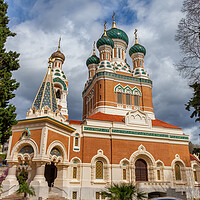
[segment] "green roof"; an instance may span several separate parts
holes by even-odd
[[[89,64],[99,64],[100,60],[96,55],[93,55],[87,59],[86,63],[87,67]]]
[[[109,45],[113,48],[114,47],[114,43],[112,39],[110,37],[106,36],[102,36],[97,42],[97,48],[98,48],[103,45]]]
[[[110,29],[106,32],[108,37],[113,38],[120,39],[124,40],[127,44],[128,45],[129,40],[127,34],[123,31],[119,29],[115,28],[111,28],[113,29]]]
[[[145,47],[141,46],[143,45],[137,44],[133,44],[135,45],[131,47],[129,51],[129,53],[130,57],[133,53],[138,53],[139,52],[144,54],[145,56],[146,52],[146,51]]]

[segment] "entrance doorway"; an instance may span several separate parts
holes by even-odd
[[[136,181],[148,181],[147,169],[147,165],[145,161],[142,159],[138,159],[135,164],[135,168],[136,166],[135,171]]]
[[[57,177],[57,168],[54,163],[55,162],[51,162],[51,164],[46,164],[45,167],[45,177],[49,187],[53,187],[54,185],[54,181]]]

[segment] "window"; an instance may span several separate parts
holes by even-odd
[[[111,49],[111,58],[113,58],[113,53]]]
[[[118,104],[122,104],[123,102],[122,97],[123,99],[123,97],[122,93],[118,92],[117,93],[117,102]]]
[[[157,170],[157,179],[160,180],[161,180],[160,170]]]
[[[100,87],[101,89],[101,85],[100,83]]]
[[[103,162],[101,161],[97,161],[96,164],[96,179],[103,179]]]
[[[77,199],[77,192],[75,191],[73,191],[72,195],[72,199]]]
[[[75,137],[75,146],[79,146],[78,142],[79,143],[78,139],[79,141],[79,138],[77,137]]]
[[[181,172],[180,165],[176,164],[175,165],[175,176],[176,180],[181,180]]]
[[[148,181],[147,166],[146,162],[142,159],[138,159],[135,164],[135,173],[136,181]]]
[[[101,200],[105,199],[105,196],[99,192],[96,192],[96,200]]]
[[[139,106],[139,96],[138,95],[134,95],[134,104],[135,106]]]
[[[126,174],[126,169],[123,169],[123,180],[126,180],[127,179]]]
[[[55,67],[57,67],[57,62],[55,62]]]
[[[197,174],[195,169],[194,174],[194,179],[197,183]]]
[[[47,114],[47,110],[44,110],[44,114]]]
[[[101,99],[101,94],[100,96],[100,101]]]
[[[77,167],[73,167],[73,179],[76,179],[77,177]]]
[[[118,49],[118,58],[120,58],[120,49]]]
[[[117,55],[117,50],[118,49],[114,48],[114,56],[116,59]]]
[[[33,111],[33,114],[35,114],[35,108]]]
[[[57,98],[61,99],[61,95],[60,90],[57,90],[56,94],[56,98]]]
[[[126,105],[131,105],[131,94],[126,94]]]
[[[142,66],[142,61],[140,61],[140,66]]]

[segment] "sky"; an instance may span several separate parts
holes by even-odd
[[[113,10],[116,14],[116,27],[126,32],[129,38],[129,43],[128,50],[134,43],[134,29],[138,28],[138,41],[146,48],[147,52],[144,65],[153,83],[153,96],[154,110],[156,118],[182,128],[184,133],[190,136],[190,140],[196,144],[200,142],[199,130],[199,124],[189,117],[191,113],[185,110],[185,105],[192,96],[193,91],[189,88],[187,80],[182,78],[176,70],[175,64],[179,62],[181,58],[180,50],[177,42],[174,40],[179,20],[184,17],[181,12],[182,4],[182,0],[175,1],[171,0],[164,1],[158,0],[56,0],[5,0],[8,4],[8,16],[10,20],[9,25],[11,31],[16,33],[16,36],[7,40],[6,49],[16,51],[20,54],[20,69],[13,73],[13,77],[16,78],[20,85],[12,102],[17,108],[17,119],[25,119],[26,113],[32,105],[34,99],[47,70],[48,64],[48,59],[53,52],[57,50],[59,38],[61,36],[61,50],[66,57],[63,68],[69,82],[68,106],[70,119],[82,120],[82,93],[84,85],[88,78],[88,70],[85,63],[88,57],[92,55],[92,49],[93,41],[97,41],[103,33],[103,27],[104,21],[107,21],[107,29],[112,28],[112,18]],[[127,54],[129,66],[133,66],[131,59]]]

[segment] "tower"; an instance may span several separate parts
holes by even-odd
[[[96,56],[94,60],[91,56],[87,61],[90,74],[82,94],[83,98],[83,119],[84,119],[98,112],[115,115],[121,115],[125,116],[129,111],[138,110],[147,114],[152,119],[156,119],[153,111],[152,94],[152,82],[144,67],[144,57],[146,53],[146,49],[137,42],[137,29],[135,32],[135,44],[129,49],[129,54],[133,62],[132,70],[126,60],[126,56],[129,39],[126,33],[122,30],[116,27],[115,18],[115,13],[113,13],[113,23],[112,28],[106,31],[106,22],[104,25],[104,32],[101,38],[97,42],[97,47],[100,59]],[[93,70],[91,71],[93,65]]]
[[[63,71],[62,70],[62,66],[64,62],[65,58],[64,54],[60,51],[60,44],[61,38],[59,41],[58,50],[52,54],[50,58],[49,59],[49,64],[47,72],[41,85],[36,96],[31,108],[30,109],[27,113],[27,118],[31,118],[47,116],[51,117],[63,122],[66,122],[68,118],[67,100],[68,90],[68,81]]]

